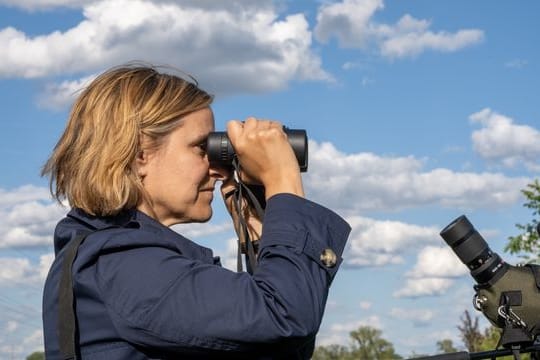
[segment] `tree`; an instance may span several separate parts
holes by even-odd
[[[44,352],[40,351],[37,351],[33,353],[26,357],[26,360],[45,360],[45,357]]]
[[[328,346],[320,346],[316,348],[312,357],[312,360],[347,360],[351,359],[351,355],[349,349],[345,346],[332,344]]]
[[[478,316],[473,320],[466,309],[462,318],[462,325],[457,327],[459,328],[463,341],[469,352],[479,352],[496,350],[498,345],[502,330],[494,326],[490,326],[485,329],[483,333],[479,330],[478,321]],[[497,360],[514,360],[514,356],[505,356],[503,357],[498,357]],[[523,360],[530,360],[530,354],[523,354],[521,358]]]
[[[437,342],[436,344],[437,348],[440,353],[453,353],[458,351],[453,345],[453,344],[452,340],[448,339],[444,339],[442,340]]]
[[[380,330],[368,326],[363,326],[349,334],[353,341],[352,349],[351,353],[355,359],[369,359],[386,360],[401,359],[401,356],[396,354],[392,343],[382,338]]]
[[[367,326],[362,326],[355,330],[349,333],[352,342],[350,347],[338,345],[320,346],[315,349],[312,360],[356,360],[360,359],[373,360],[393,360],[402,359],[402,357],[396,354],[394,350],[393,344],[381,337],[381,331],[377,329]]]
[[[478,316],[473,320],[467,309],[464,313],[461,318],[462,324],[460,327],[458,324],[458,328],[461,334],[461,337],[465,346],[469,352],[476,352],[480,350],[480,345],[483,339],[483,336],[480,330],[479,331]]]
[[[487,351],[496,350],[502,331],[501,329],[493,326],[489,326],[489,327],[485,329],[482,339],[479,345],[479,351]],[[505,356],[503,357],[498,357],[497,360],[514,360],[514,356]],[[521,354],[521,360],[530,360],[530,354]]]
[[[537,230],[539,225],[538,217],[540,216],[540,183],[538,179],[535,179],[532,183],[528,184],[526,189],[521,190],[521,191],[527,199],[527,202],[523,205],[533,211],[533,219],[530,223],[524,224],[516,224],[516,227],[521,230],[521,234],[508,238],[509,241],[504,250],[513,254],[523,253],[520,256],[528,262],[538,261],[540,258],[540,237]]]

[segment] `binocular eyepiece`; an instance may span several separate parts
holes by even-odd
[[[229,139],[226,132],[213,132],[208,135],[206,149],[208,156],[209,162],[220,166],[231,167],[235,156],[235,152]],[[306,172],[308,167],[308,143],[306,131],[302,129],[290,129],[283,127],[284,131],[297,159],[301,172]]]

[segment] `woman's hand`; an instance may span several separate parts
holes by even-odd
[[[276,121],[260,120],[250,117],[243,123],[239,121],[230,121],[227,125],[227,133],[238,159],[243,173],[241,175],[261,183],[265,188],[265,198],[267,199],[278,193],[289,193],[304,197],[302,181],[299,166],[293,150],[284,131],[281,123]]]

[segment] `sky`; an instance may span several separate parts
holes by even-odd
[[[104,69],[132,61],[172,66],[195,77],[203,89],[215,94],[214,110],[217,130],[223,130],[228,120],[253,116],[277,120],[291,128],[306,129],[309,139],[309,170],[302,175],[307,197],[334,210],[348,221],[352,228],[341,269],[332,285],[325,314],[317,340],[318,345],[349,344],[348,332],[364,325],[378,328],[399,354],[436,353],[436,342],[446,338],[463,347],[457,327],[466,309],[488,326],[483,316],[472,308],[473,282],[467,270],[439,236],[441,229],[464,213],[490,244],[509,264],[521,260],[503,251],[508,237],[520,233],[516,226],[533,220],[521,191],[540,175],[540,54],[538,45],[540,2],[532,0],[517,1],[420,0],[398,1],[375,0],[295,1],[239,0],[235,1],[99,0],[0,0],[0,150],[4,163],[0,179],[0,359],[23,359],[33,351],[42,350],[41,301],[43,282],[53,258],[52,234],[56,223],[70,208],[52,202],[47,181],[39,172],[63,130],[72,103],[80,89]],[[235,234],[221,202],[216,197],[214,218],[207,224],[176,225],[173,229],[214,250],[228,268],[235,269]]]

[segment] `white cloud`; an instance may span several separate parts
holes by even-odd
[[[179,233],[188,238],[195,238],[202,237],[215,234],[224,233],[234,231],[233,227],[232,222],[226,222],[221,224],[203,223],[196,223],[180,224],[172,226],[171,229]]]
[[[326,329],[322,329],[317,336],[317,346],[326,346],[334,344],[343,345],[347,345],[350,341],[349,333],[363,326],[368,326],[377,329],[382,329],[383,325],[380,318],[375,315],[374,315],[358,320],[330,324]]]
[[[31,264],[29,260],[24,258],[0,258],[0,283],[4,286],[9,283],[24,283],[28,279],[35,277],[35,268]]]
[[[96,72],[106,67],[140,59],[142,48],[146,61],[175,66],[195,76],[202,87],[214,93],[225,94],[247,91],[253,92],[274,90],[284,88],[292,79],[329,81],[331,77],[321,67],[320,58],[311,49],[312,36],[304,14],[293,14],[281,18],[269,2],[238,1],[226,6],[212,5],[208,1],[179,3],[144,0],[104,0],[85,3],[83,9],[84,20],[70,29],[35,36],[31,36],[10,26],[0,30],[0,46],[7,51],[0,61],[0,77],[23,77],[28,78]],[[64,102],[61,94],[69,94],[76,83],[71,80],[48,88],[49,92],[56,89],[58,94],[53,96],[55,104]]]
[[[10,333],[11,333],[18,329],[19,325],[16,321],[11,321],[13,320],[9,321],[8,321],[6,325],[5,332]]]
[[[89,85],[92,80],[97,76],[95,75],[91,75],[80,79],[72,81],[63,81],[59,83],[51,83],[47,85],[45,90],[39,97],[38,102],[41,107],[49,109],[60,109],[67,108],[75,99],[84,88]]]
[[[362,310],[368,310],[372,307],[372,303],[368,301],[361,301],[359,305]]]
[[[22,323],[24,322],[19,323],[14,321],[7,321],[5,330],[0,329],[0,334],[3,334],[0,338],[0,358],[5,359],[25,359],[30,354],[36,351],[43,351],[43,333],[41,329],[34,330],[19,341],[18,342],[20,333],[28,331],[28,322]],[[35,316],[40,314],[31,314]],[[11,327],[13,331],[9,331]]]
[[[415,56],[427,50],[432,50],[444,52],[453,52],[482,41],[484,36],[482,31],[474,29],[460,30],[455,33],[449,33],[444,31],[436,32],[428,31],[429,22],[415,19],[409,15],[405,15],[399,21],[394,28],[389,31],[390,35],[384,37],[380,44],[381,55],[392,58],[399,58]]]
[[[424,278],[416,279],[412,278],[407,280],[403,288],[399,289],[398,291],[394,292],[394,296],[398,298],[405,297],[410,298],[414,298],[424,296],[432,296],[441,295],[445,293],[453,283],[452,279],[444,278]]]
[[[53,242],[53,234],[56,223],[66,214],[67,209],[55,203],[40,200],[42,191],[37,188],[29,187],[33,190],[29,194],[22,191],[23,187],[10,192],[2,190],[0,193],[0,226],[0,248],[40,247],[51,246]],[[44,193],[47,189],[42,189]]]
[[[43,282],[44,282],[48,274],[50,268],[55,258],[55,257],[54,253],[50,253],[43,255],[41,255],[40,258],[39,267],[37,268],[38,272],[39,279]]]
[[[515,58],[517,59],[513,59],[505,63],[505,67],[516,69],[521,69],[527,66],[529,61],[522,59]]]
[[[348,47],[364,47],[372,35],[370,27],[370,22],[371,18],[376,11],[384,7],[382,0],[345,0],[340,2],[322,5],[319,10],[317,16],[317,23],[315,27],[314,32],[316,39],[324,43],[328,42],[332,36],[336,36],[341,46]]]
[[[369,153],[348,154],[341,152],[329,143],[320,143],[310,140],[309,144],[310,158],[309,170],[304,177],[306,192],[309,197],[344,214],[356,214],[374,210],[395,211],[406,208],[432,205],[456,208],[479,208],[509,206],[521,199],[521,191],[531,179],[523,177],[509,177],[496,173],[456,172],[441,168],[430,170],[423,170],[424,162],[411,156],[405,157],[384,157]]]
[[[410,320],[414,325],[418,326],[422,326],[428,324],[433,320],[434,316],[434,311],[427,309],[412,309],[392,308],[390,311],[390,316],[402,320]]]
[[[447,291],[454,282],[454,278],[462,276],[468,273],[467,267],[461,263],[456,254],[449,247],[427,246],[418,252],[416,264],[406,275],[407,279],[404,286],[393,294],[396,297],[414,297],[442,295]]]
[[[404,250],[418,245],[437,241],[439,238],[437,229],[417,226],[395,221],[379,221],[372,219],[360,217],[349,217],[347,220],[352,229],[347,246],[346,252],[344,256],[345,264],[352,267],[377,266],[400,263],[405,262],[401,256]]]
[[[399,58],[415,56],[427,50],[432,50],[446,52],[453,52],[482,41],[484,37],[483,31],[476,29],[466,29],[451,33],[444,31],[435,32],[428,30],[431,25],[429,20],[417,19],[406,13],[395,25],[379,24],[372,20],[374,13],[384,7],[382,0],[344,0],[340,2],[321,6],[317,16],[317,24],[314,31],[316,39],[324,43],[328,42],[330,38],[335,36],[341,46],[352,48],[365,48],[372,43],[379,48],[381,55],[390,58]]]
[[[36,330],[24,339],[23,342],[25,348],[30,349],[28,352],[29,354],[34,352],[37,351],[43,351],[44,347],[43,338],[43,332],[41,329],[37,329],[39,330]]]
[[[32,263],[29,258],[20,258],[0,257],[0,285],[4,287],[21,285],[24,286],[29,286],[33,288],[39,284],[42,284],[45,280],[51,265],[54,259],[54,254],[51,253],[40,256],[39,264]]]
[[[450,247],[445,247],[427,246],[418,253],[417,260],[414,268],[406,275],[412,278],[447,277],[457,277],[462,276],[468,273],[467,267],[462,263]]]
[[[103,0],[0,0],[0,5],[16,7],[28,10],[48,10],[52,8],[63,8],[61,7],[76,8],[83,7],[90,4],[102,1]],[[182,5],[188,7],[193,7],[207,9],[234,9],[239,10],[252,7],[259,8],[263,6],[271,7],[271,3],[258,0],[231,0],[226,2],[222,2],[213,0],[182,0]],[[151,0],[155,3],[169,3],[174,2],[174,0]]]
[[[238,247],[236,238],[232,238],[227,241],[227,248],[225,254],[221,258],[221,262],[223,267],[228,269],[232,271],[237,271],[237,257]],[[244,259],[244,255],[242,255],[242,260]],[[243,265],[243,266],[245,270],[245,265]]]
[[[47,188],[39,187],[32,185],[25,185],[19,187],[12,190],[8,190],[0,188],[0,209],[7,207],[13,206],[20,203],[29,201],[42,200],[50,200],[51,196]]]
[[[480,124],[482,128],[473,132],[472,137],[473,145],[476,152],[485,159],[496,163],[500,163],[507,167],[513,167],[522,165],[533,171],[540,171],[540,130],[526,125],[519,125],[514,123],[513,119],[498,113],[488,108],[486,108],[469,116],[472,123]]]
[[[382,329],[382,323],[379,317],[375,315],[373,315],[366,318],[360,320],[348,322],[335,323],[330,326],[330,330],[333,332],[350,332],[359,328],[363,326],[369,326],[378,329]]]
[[[349,337],[348,334],[342,333],[338,334],[322,330],[317,334],[316,341],[316,346],[321,346],[340,345],[344,346],[347,345]]]

